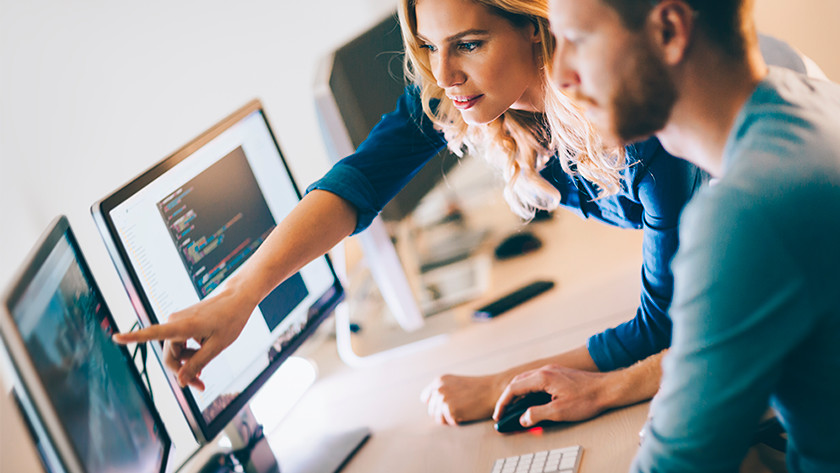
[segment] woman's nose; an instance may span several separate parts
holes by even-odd
[[[457,61],[455,61],[445,55],[441,55],[436,62],[433,72],[438,86],[444,89],[459,85],[465,81],[466,77],[458,66]]]

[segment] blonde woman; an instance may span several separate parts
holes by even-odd
[[[394,112],[385,116],[355,153],[335,165],[308,193],[241,270],[232,276],[220,294],[170,316],[170,323],[115,337],[122,342],[168,339],[167,365],[178,374],[179,383],[203,389],[199,371],[237,337],[256,305],[276,286],[349,235],[361,231],[426,162],[446,145],[458,154],[466,150],[484,156],[506,176],[505,196],[515,212],[527,219],[537,209],[570,208],[581,215],[624,227],[644,230],[642,301],[633,320],[592,337],[584,347],[484,377],[441,376],[422,393],[430,414],[439,422],[453,424],[490,417],[496,402],[507,383],[519,372],[549,364],[566,376],[563,386],[555,386],[552,407],[566,420],[586,419],[606,409],[650,398],[656,392],[660,374],[657,355],[670,344],[671,324],[666,313],[673,291],[669,262],[677,247],[677,222],[681,209],[706,177],[696,167],[667,155],[655,139],[621,149],[602,142],[576,107],[549,80],[554,41],[547,24],[547,0],[401,0],[399,13],[406,49],[406,68],[411,81]],[[192,338],[200,342],[200,350],[186,349],[185,341]]]

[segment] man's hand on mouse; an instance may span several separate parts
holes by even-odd
[[[506,387],[497,401],[492,419],[498,421],[504,413],[506,406],[519,397],[531,392],[543,391],[551,394],[553,400],[546,404],[530,407],[520,418],[521,426],[530,427],[542,421],[582,421],[593,417],[604,411],[610,404],[609,373],[592,372],[568,368],[556,365],[547,365],[540,368],[517,375]]]
[[[427,404],[427,409],[430,416],[441,424],[455,425],[472,421],[488,419],[492,414],[496,401],[511,377],[501,374],[475,377],[469,376],[445,375],[438,377],[427,386],[421,394],[421,401]]]

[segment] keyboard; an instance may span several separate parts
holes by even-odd
[[[583,450],[581,446],[575,446],[536,452],[496,460],[490,473],[577,473]]]

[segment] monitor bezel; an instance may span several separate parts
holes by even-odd
[[[219,135],[255,112],[259,112],[267,128],[278,155],[299,201],[302,195],[273,131],[260,100],[255,98],[170,155],[121,186],[117,190],[93,204],[91,210],[94,220],[124,287],[143,327],[159,323],[149,300],[142,288],[138,275],[130,265],[127,251],[120,241],[116,227],[110,213],[115,208]],[[282,363],[293,352],[310,336],[344,298],[344,290],[328,254],[324,256],[333,279],[329,289],[321,295],[313,305],[306,325],[250,384],[211,422],[206,421],[188,388],[181,388],[174,374],[165,368],[167,380],[185,417],[197,441],[202,444],[210,442],[231,421]],[[151,343],[154,353],[163,360],[163,343]]]
[[[88,277],[88,282],[93,290],[100,296],[109,325],[116,330],[117,324],[87,263],[66,216],[61,215],[52,221],[24,261],[18,274],[12,279],[12,283],[3,296],[3,303],[0,307],[0,336],[17,380],[13,388],[23,409],[22,413],[32,425],[38,425],[48,439],[49,445],[40,445],[49,449],[58,458],[42,458],[48,468],[54,467],[52,461],[59,461],[64,471],[84,473],[83,464],[71,442],[69,436],[56,411],[39,376],[12,314],[13,310],[56,245],[66,237],[84,274]],[[163,446],[160,473],[170,471],[174,450],[174,445],[126,346],[118,346],[129,366],[130,370],[156,425]],[[33,413],[36,418],[30,418]]]

